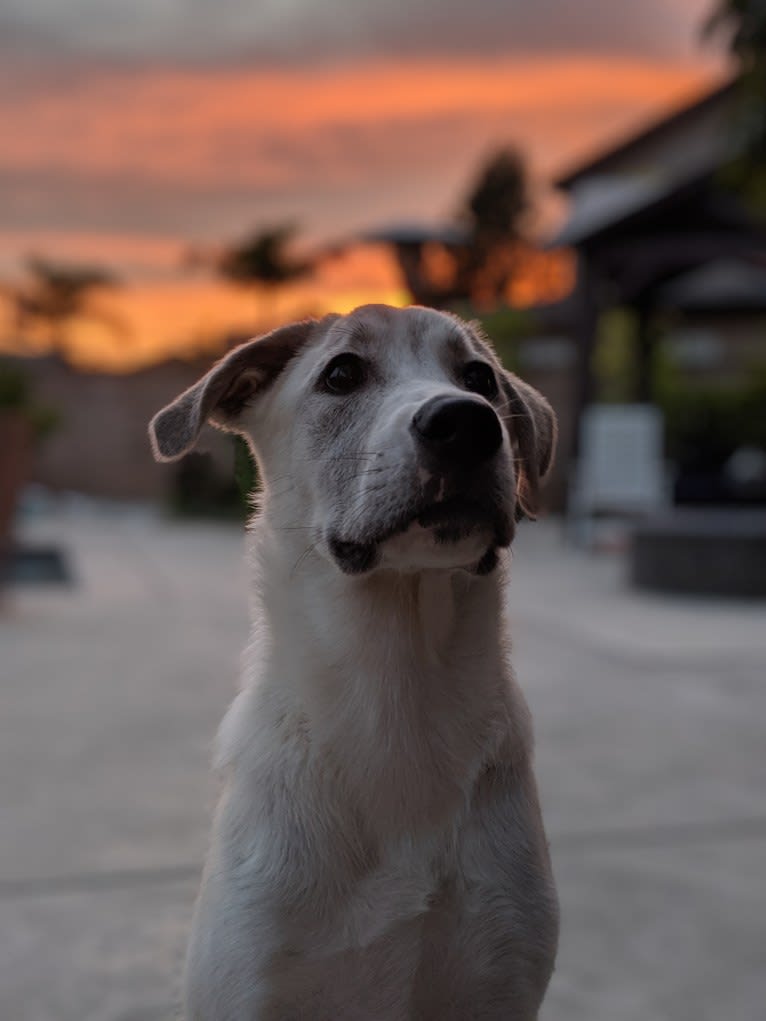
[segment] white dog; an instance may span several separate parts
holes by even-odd
[[[196,912],[187,963],[186,1003],[189,1021],[429,1021],[534,1020],[552,971],[557,941],[557,903],[532,769],[530,715],[510,669],[503,608],[505,565],[517,518],[534,513],[539,479],[549,468],[555,439],[554,413],[538,393],[504,370],[475,328],[450,315],[423,308],[365,306],[349,314],[286,326],[236,349],[153,420],[150,428],[157,458],[171,461],[191,450],[205,421],[248,437],[260,465],[264,492],[251,543],[255,601],[253,633],[244,661],[244,686],[222,723],[218,757],[226,778]]]

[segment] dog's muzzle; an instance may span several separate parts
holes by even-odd
[[[503,428],[493,407],[478,397],[447,394],[430,398],[417,409],[409,424],[418,464],[425,470],[426,477],[395,514],[377,523],[368,534],[347,535],[335,532],[328,535],[328,549],[343,573],[362,575],[377,565],[380,545],[416,524],[428,531],[437,545],[456,544],[481,529],[489,537],[486,553],[476,568],[476,573],[487,573],[497,564],[497,550],[509,546],[513,536],[513,518],[499,499],[495,460],[503,445]]]

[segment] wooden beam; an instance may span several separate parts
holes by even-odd
[[[576,314],[574,330],[574,337],[576,345],[575,388],[574,411],[571,435],[571,448],[570,453],[573,458],[579,454],[579,437],[581,417],[586,407],[593,402],[595,395],[595,382],[593,372],[593,357],[599,312],[598,297],[598,267],[580,250],[577,265]]]
[[[648,301],[641,301],[636,307],[636,331],[635,335],[636,355],[636,365],[637,371],[634,390],[636,400],[641,403],[648,403],[652,401],[654,395],[653,376],[656,341],[654,317],[654,309]]]

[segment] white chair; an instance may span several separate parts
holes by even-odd
[[[572,474],[569,492],[567,520],[569,537],[578,544],[591,546],[597,537],[597,520],[635,518],[668,506],[671,501],[670,474],[663,457],[664,427],[662,414],[656,406],[648,404],[615,405],[607,404],[594,404],[585,409],[580,426],[580,453]]]

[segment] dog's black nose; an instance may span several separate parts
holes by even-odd
[[[421,406],[413,417],[412,426],[416,437],[434,455],[464,467],[487,460],[497,451],[502,442],[502,428],[495,412],[490,405],[482,401],[468,397],[439,396],[431,399]]]

